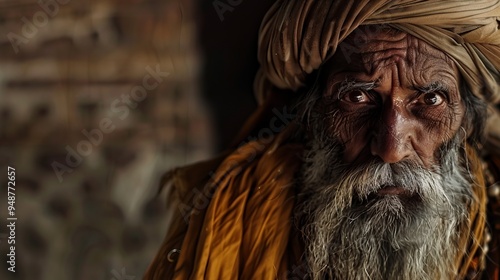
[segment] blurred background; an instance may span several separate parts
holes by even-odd
[[[258,29],[265,12],[274,1],[221,0],[0,0],[0,165],[4,172],[0,177],[0,279],[86,279],[127,280],[140,279],[158,249],[167,229],[168,216],[164,194],[156,197],[160,176],[171,168],[209,158],[223,150],[231,141],[244,121],[256,106],[252,89],[253,78],[258,67],[256,58]],[[15,168],[16,265],[14,273],[8,271],[9,235],[7,201],[7,166]]]

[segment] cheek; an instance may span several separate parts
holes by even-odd
[[[429,138],[428,143],[435,148],[434,153],[434,157],[436,160],[441,158],[441,154],[440,152],[443,145],[447,144],[455,138],[461,132],[462,123],[464,115],[464,109],[462,105],[458,104],[444,114],[442,119],[429,129],[431,133],[427,133]]]
[[[453,111],[453,113],[451,113],[450,119],[452,119],[452,123],[450,126],[453,131],[458,131],[462,125],[464,120],[465,110],[465,106],[461,102],[459,103],[453,106],[453,107],[451,111]]]
[[[449,140],[454,136],[455,136],[461,125],[464,113],[463,106],[460,104],[453,104],[449,105],[446,105],[443,109],[439,110],[435,110],[435,113],[431,110],[423,117],[417,114],[414,114],[421,124],[423,133],[431,137],[434,142],[445,142]]]
[[[412,118],[412,134],[411,143],[416,153],[426,168],[432,168],[432,166],[439,163],[442,156],[442,150],[443,146],[453,140],[459,131],[463,115],[463,111],[459,105],[448,105],[442,110],[430,111],[424,115],[414,114]]]
[[[323,114],[327,117],[324,120],[324,124],[329,136],[339,141],[343,148],[343,160],[348,163],[355,160],[367,145],[370,139],[370,132],[373,126],[374,118],[374,113],[369,110],[355,111],[350,111],[340,107],[337,103],[327,107]]]

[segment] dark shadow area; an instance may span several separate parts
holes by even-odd
[[[248,116],[257,106],[253,91],[253,81],[259,65],[257,59],[257,51],[258,33],[261,21],[273,1],[227,0],[216,1],[210,0],[201,0],[199,5],[198,28],[199,36],[204,62],[202,73],[202,95],[214,119],[215,151],[220,151],[227,147],[234,138]]]

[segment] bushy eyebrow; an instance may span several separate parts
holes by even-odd
[[[337,98],[339,99],[345,94],[356,90],[361,91],[367,92],[376,88],[380,85],[379,81],[361,81],[356,79],[352,77],[346,77],[340,84],[337,90]],[[441,81],[434,81],[424,86],[415,85],[411,86],[411,90],[417,91],[421,94],[431,93],[435,92],[439,92],[443,93],[449,102],[449,87]]]
[[[433,82],[425,86],[412,86],[412,89],[418,91],[422,93],[441,92],[448,94],[449,90],[448,86],[443,83],[439,81],[433,81]]]
[[[353,78],[347,78],[342,82],[341,82],[337,91],[337,97],[339,98],[346,93],[354,91],[354,90],[367,91],[371,90],[379,86],[377,81],[360,81]]]

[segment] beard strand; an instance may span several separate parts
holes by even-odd
[[[459,249],[459,235],[458,230],[468,219],[467,205],[473,198],[467,174],[460,165],[459,154],[460,140],[458,136],[442,147],[440,165],[428,170],[412,162],[389,164],[377,160],[354,167],[341,163],[341,143],[324,135],[324,129],[315,129],[316,136],[310,143],[302,170],[302,195],[306,198],[299,206],[297,211],[306,246],[306,257],[311,279],[453,279],[457,271],[455,257]],[[404,186],[407,196],[399,196],[389,195],[380,197],[375,194],[381,188],[388,185]]]

